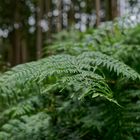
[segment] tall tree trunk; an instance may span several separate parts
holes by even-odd
[[[18,0],[16,0],[15,3],[14,19],[14,26],[13,30],[10,35],[10,39],[12,46],[10,50],[9,48],[9,57],[10,61],[8,62],[10,62],[12,66],[19,64],[20,64],[21,60],[20,61],[20,57],[21,41],[21,34],[20,23],[21,25],[20,20],[20,4]]]
[[[50,18],[49,14],[51,11],[51,0],[45,0],[45,12],[47,20],[48,26],[47,36],[46,34],[48,41],[49,43],[51,39],[51,16]]]
[[[62,4],[62,0],[57,0],[57,7],[58,13],[56,26],[57,32],[60,32],[62,28],[62,12],[61,14],[62,10],[61,12]]]
[[[21,43],[21,59],[22,63],[24,63],[28,61],[27,48],[26,40],[24,38]]]
[[[112,20],[118,16],[118,0],[112,0],[111,6],[112,16]]]
[[[106,7],[105,11],[106,13],[106,20],[111,20],[111,13],[110,9],[111,5],[111,1],[109,0],[104,1],[107,3],[105,3]]]
[[[95,7],[96,5],[96,26],[99,26],[100,22],[100,0],[95,0],[95,5],[96,3]]]
[[[74,4],[71,0],[71,4],[70,8],[71,8],[68,14],[68,25],[66,25],[71,27],[74,23],[75,19],[74,14]]]
[[[42,54],[42,44],[43,46],[42,41],[43,36],[42,33],[42,29],[40,25],[41,21],[43,17],[43,0],[38,0],[37,11],[37,35],[36,42],[37,40],[36,45],[36,49],[37,55],[36,53],[37,57],[36,55],[37,59],[41,58]]]
[[[118,16],[119,15],[118,6],[118,0],[106,0],[106,19],[108,20],[112,20]]]
[[[20,56],[21,46],[21,38],[20,29],[16,29],[15,32],[15,39],[14,37],[15,41],[14,39],[15,45],[15,64],[20,64],[21,62]]]

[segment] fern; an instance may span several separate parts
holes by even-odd
[[[22,94],[20,97],[25,94],[29,92],[28,85],[33,86],[37,85],[41,82],[48,77],[52,76],[56,76],[57,81],[65,82],[66,80],[69,84],[70,81],[75,81],[76,83],[81,82],[81,84],[90,85],[91,85],[91,82],[96,82],[92,85],[97,85],[94,87],[95,91],[95,92],[99,90],[100,91],[104,91],[103,88],[108,89],[109,95],[110,93],[108,87],[105,81],[103,76],[96,73],[97,69],[101,68],[99,67],[104,67],[109,70],[113,70],[117,75],[122,74],[124,77],[133,79],[134,80],[139,79],[139,74],[121,62],[110,57],[104,54],[97,52],[88,52],[83,54],[76,57],[67,55],[63,55],[53,56],[49,58],[41,60],[40,61],[35,63],[35,62],[18,66],[17,67],[12,69],[12,71],[6,72],[6,74],[0,78],[1,84],[0,82],[1,90],[1,101],[5,99],[10,101],[11,103],[11,99],[15,99],[19,100],[18,97],[18,93],[20,96],[21,92]],[[7,94],[6,98],[3,93]],[[36,84],[36,81],[38,81],[38,84]],[[8,86],[7,83],[11,83]],[[99,83],[99,86],[96,84]]]
[[[53,54],[66,52],[68,54],[62,54],[48,57],[35,62],[19,65],[0,75],[0,139],[3,140],[8,139],[13,140],[22,139],[20,140],[31,139],[40,140],[44,139],[51,140],[57,140],[61,139],[68,140],[75,139],[80,140],[91,139],[95,140],[100,139],[106,140],[111,139],[113,140],[134,139],[138,140],[140,133],[140,106],[139,102],[140,92],[140,87],[139,83],[140,77],[139,60],[140,60],[138,39],[139,41],[138,26],[134,32],[127,29],[122,33],[122,31],[118,25],[114,25],[106,29],[102,30],[102,28],[84,33],[77,33],[77,38],[75,39],[70,36],[70,40],[66,38],[66,42],[59,44],[53,46],[59,49],[55,51],[52,49],[48,54]],[[137,37],[132,43],[130,41],[135,32]]]

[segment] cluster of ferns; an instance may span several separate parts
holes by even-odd
[[[89,140],[139,140],[140,136],[140,55],[140,26],[136,25],[135,27],[123,28],[118,24],[112,22],[111,26],[102,26],[97,29],[91,29],[84,33],[73,31],[59,34],[59,39],[53,44],[46,48],[45,54],[52,54],[51,56],[32,62],[16,66],[2,74],[0,78],[0,140]]]

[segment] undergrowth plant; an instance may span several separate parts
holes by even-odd
[[[47,54],[59,54],[47,57],[37,61],[19,65],[1,75],[0,80],[0,140],[60,140],[84,140],[88,139],[95,140],[139,140],[140,132],[140,70],[139,66],[140,62],[140,46],[139,25],[130,29],[123,29],[118,25],[114,24],[109,28],[101,28],[94,30],[90,30],[85,33],[78,33],[76,38],[67,39],[60,44],[54,44]]]

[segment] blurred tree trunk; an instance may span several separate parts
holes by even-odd
[[[96,26],[99,26],[100,22],[100,0],[95,0],[96,13]]]
[[[23,63],[27,62],[28,58],[27,51],[27,43],[25,39],[22,39],[21,44],[21,59],[22,63]]]
[[[72,1],[71,4],[70,10],[68,14],[68,26],[70,26],[70,27],[74,24],[75,20],[74,13],[74,3]]]
[[[117,17],[119,12],[118,11],[118,0],[112,0],[111,6],[112,16],[112,20]]]
[[[44,5],[43,0],[38,0],[37,9],[37,21],[36,19],[37,23],[37,29],[36,34],[37,32],[36,42],[37,40],[36,45],[36,53],[37,51],[36,55],[37,59],[41,58],[42,54],[42,44],[43,46],[42,40],[43,36],[42,31],[42,27],[40,25],[41,21],[43,17],[43,3]]]
[[[11,35],[10,39],[12,46],[12,47],[9,51],[9,60],[10,58],[9,62],[10,62],[12,66],[15,65],[20,64],[21,60],[20,59],[21,43],[21,32],[20,25],[21,27],[20,23],[21,25],[20,20],[20,4],[18,0],[16,0],[15,3],[14,19],[13,23],[14,25],[12,26],[14,26],[13,30],[10,35]]]
[[[51,17],[49,15],[51,11],[51,0],[45,0],[45,12],[47,20],[48,27],[47,36],[48,42],[50,42],[51,38]]]
[[[118,0],[106,0],[106,19],[108,20],[112,20],[118,16],[119,15],[118,6]]]
[[[15,35],[14,41],[15,45],[14,43],[15,47],[14,52],[15,50],[15,56],[14,54],[15,58],[15,64],[20,64],[21,60],[20,62],[20,58],[21,44],[21,36],[20,29],[15,29],[15,32],[14,37]]]
[[[26,28],[24,25],[24,15],[22,15],[23,10],[23,6],[21,1],[17,0],[16,0],[12,2],[11,3],[13,7],[13,20],[11,22],[12,27],[13,25],[13,29],[9,34],[9,39],[11,46],[10,48],[9,46],[8,53],[8,61],[10,62],[11,66],[17,65],[18,64],[27,62],[27,49],[26,32],[25,28]]]
[[[110,0],[106,0],[105,2],[107,3],[105,3],[106,7],[105,11],[106,13],[106,20],[111,20],[111,13],[110,9],[111,5],[110,4]]]
[[[62,8],[61,10],[62,6],[62,0],[57,0],[57,4],[56,7],[57,5],[58,14],[56,22],[56,26],[57,32],[60,32],[62,28]]]

